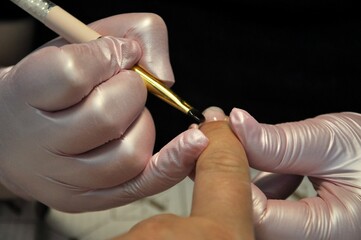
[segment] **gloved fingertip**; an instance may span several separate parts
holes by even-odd
[[[225,120],[226,118],[226,116],[224,112],[221,108],[214,106],[210,106],[212,107],[208,107],[205,111],[204,109],[203,113],[206,119],[206,121],[214,121]]]
[[[232,129],[240,139],[240,140],[244,145],[246,140],[249,140],[258,135],[259,131],[259,123],[246,111],[241,109],[235,108],[233,108],[230,114],[229,118],[230,120],[230,124]]]
[[[246,111],[241,109],[235,108],[234,107],[231,111],[230,116],[229,116],[231,124],[238,127],[246,126],[247,126],[247,128],[251,127],[252,126],[258,125],[258,122]]]
[[[190,125],[188,129],[199,129],[199,125],[195,123],[194,123]]]
[[[187,135],[185,141],[192,146],[195,146],[201,149],[203,149],[208,145],[209,139],[205,136],[203,132],[196,128],[194,128],[189,130]]]
[[[234,108],[231,110],[230,117],[231,121],[234,123],[242,124],[246,124],[248,120],[249,121],[257,121],[246,111],[238,108]]]

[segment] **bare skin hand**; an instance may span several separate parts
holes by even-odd
[[[209,240],[215,239],[216,240],[254,240],[254,235],[252,217],[252,212],[251,189],[248,162],[243,147],[231,130],[227,121],[213,121],[202,124],[200,128],[209,139],[210,141],[208,146],[199,157],[196,168],[194,191],[191,213],[189,217],[181,217],[171,214],[167,214],[157,215],[139,223],[127,233],[113,240],[145,240],[149,239],[166,240],[182,240],[186,239]]]

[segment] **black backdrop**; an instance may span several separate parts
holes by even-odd
[[[86,23],[115,14],[130,12],[151,12],[159,14],[165,21],[168,27],[171,60],[176,79],[173,89],[191,104],[200,110],[212,105],[222,107],[228,115],[233,106],[245,109],[261,122],[274,123],[300,120],[324,113],[347,111],[361,112],[361,103],[359,96],[361,45],[361,16],[356,12],[357,8],[347,1],[256,1],[222,1],[206,4],[182,1],[158,0],[117,0],[103,1],[99,4],[92,1],[61,1],[55,2]],[[156,150],[188,127],[191,122],[189,118],[153,96],[149,95],[147,105],[151,112],[156,123],[157,135]],[[53,33],[38,23],[35,47],[54,37]]]

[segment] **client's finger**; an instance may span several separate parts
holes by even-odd
[[[254,235],[253,231],[251,190],[249,168],[247,159],[243,147],[231,130],[227,121],[213,121],[202,124],[200,128],[209,139],[209,145],[202,153],[197,161],[195,181],[192,211],[192,216],[199,217],[204,217],[230,227],[233,230],[241,233],[244,237],[248,236],[250,240]]]

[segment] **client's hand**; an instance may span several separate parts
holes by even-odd
[[[117,238],[117,240],[148,239],[170,239],[174,240],[195,239],[199,240],[204,239],[254,239],[252,215],[251,189],[248,162],[242,146],[231,130],[227,121],[213,121],[202,124],[200,128],[210,140],[208,147],[203,151],[198,160],[196,168],[194,191],[191,216],[185,218],[169,214],[158,215],[150,218],[136,225],[127,233]]]

